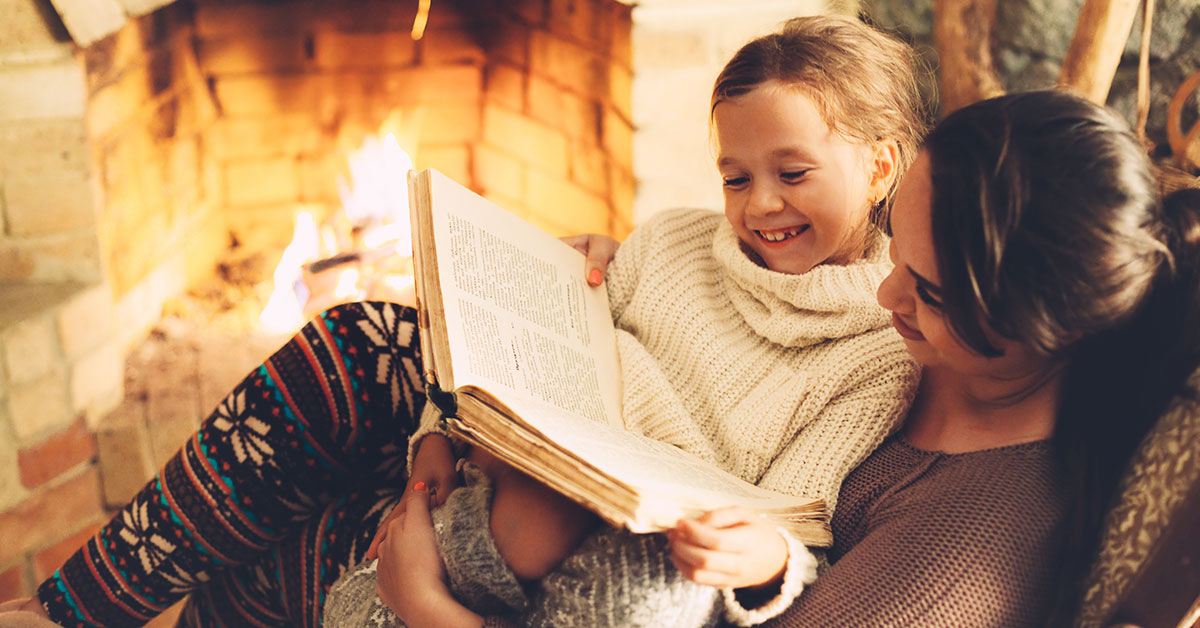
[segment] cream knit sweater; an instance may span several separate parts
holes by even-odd
[[[919,372],[874,296],[876,288],[890,270],[883,245],[875,247],[867,259],[845,266],[821,265],[799,276],[767,270],[748,258],[723,214],[705,210],[675,210],[659,213],[624,241],[608,270],[607,283],[623,378],[623,413],[627,428],[689,451],[750,482],[785,493],[825,499],[832,511],[842,479],[898,426],[914,394]],[[729,620],[745,625],[761,622],[786,608],[803,587],[801,570],[810,570],[809,560],[790,561],[781,596],[752,611],[739,606],[730,591],[725,595]],[[427,411],[414,441],[435,428],[434,414]]]

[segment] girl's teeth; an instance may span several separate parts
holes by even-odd
[[[758,231],[758,233],[763,239],[774,242],[781,241],[794,236],[804,230],[804,227],[798,227],[784,231],[774,231],[770,232]]]

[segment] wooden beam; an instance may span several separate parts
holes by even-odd
[[[934,40],[939,58],[939,90],[943,115],[974,102],[1003,94],[1004,90],[994,71],[991,50],[991,31],[995,20],[996,0],[934,0]]]
[[[1104,104],[1140,4],[1140,0],[1085,0],[1059,78],[1059,86],[1070,89],[1096,102]]]

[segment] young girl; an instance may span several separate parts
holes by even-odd
[[[1080,586],[1093,555],[1101,516],[1130,455],[1174,395],[1196,396],[1183,384],[1200,359],[1200,190],[1175,191],[1160,203],[1151,165],[1138,139],[1120,119],[1099,105],[1060,91],[1010,95],[974,104],[952,114],[929,135],[925,150],[904,178],[891,215],[893,271],[878,289],[879,302],[892,311],[894,327],[924,370],[919,391],[902,428],[845,479],[833,521],[832,566],[770,625],[782,628],[821,626],[1073,626]],[[450,600],[440,581],[424,494],[412,496],[397,542],[414,569],[407,585],[422,594],[400,598],[399,613],[419,628],[429,605],[442,611],[443,627],[481,624]]]
[[[833,508],[841,479],[894,428],[916,382],[916,372],[872,294],[890,267],[876,222],[925,125],[909,48],[848,17],[802,18],[740,50],[718,79],[712,113],[728,216],[702,211],[669,211],[638,230],[620,250],[608,280],[625,380],[624,412],[630,428],[677,445],[761,486],[825,499]],[[347,566],[358,564],[394,497],[405,442],[424,406],[412,309],[363,302],[328,310],[242,382],[155,479],[39,588],[38,608],[65,626],[138,626],[190,592],[184,625],[316,626],[321,622],[325,593]],[[607,528],[593,535],[537,585],[526,619],[530,625],[710,625],[722,594],[732,618],[750,624],[782,611],[815,572],[811,553],[751,513],[726,509],[680,525],[669,535],[635,535]],[[442,552],[459,592],[477,591],[476,600],[505,609],[523,606],[525,593],[507,568],[541,549],[501,497],[521,477],[495,469],[496,502],[487,504],[493,481],[469,467],[470,490],[449,491],[458,483],[450,443],[427,423],[415,438],[410,485],[437,488]],[[556,565],[588,526],[584,517],[576,526],[524,573],[536,574]],[[732,590],[758,584],[774,587],[770,602],[752,609],[741,606]],[[408,593],[388,579],[407,575],[382,544],[380,591]],[[542,498],[549,516],[570,511]],[[625,559],[597,569],[597,557]],[[489,532],[517,530],[508,540]],[[500,561],[496,541],[510,550]],[[450,548],[463,540],[478,546]]]
[[[793,19],[780,32],[751,41],[734,56],[717,79],[712,98],[712,123],[725,195],[725,216],[697,209],[663,212],[635,231],[618,251],[607,278],[624,384],[623,413],[628,429],[687,450],[750,482],[787,493],[821,498],[834,508],[841,479],[894,429],[915,385],[915,369],[874,298],[874,288],[890,269],[878,220],[899,174],[910,162],[924,123],[911,52],[905,45],[851,18],[823,16]],[[698,584],[721,588],[727,617],[745,625],[757,623],[783,610],[815,574],[815,560],[805,547],[751,511],[726,509],[681,522],[670,534],[670,558],[683,576]],[[491,529],[500,559],[484,561],[497,569],[510,563],[516,573],[505,578],[471,560],[471,573],[460,573],[462,546],[492,548],[486,539],[467,541],[438,532],[454,591],[473,606],[480,590],[509,601],[514,612],[526,608],[519,576],[536,579],[557,565],[582,535],[562,534],[560,522],[538,525],[526,507],[513,507],[523,525],[509,524],[501,511],[505,482],[496,480],[493,512],[452,499],[438,516],[464,535],[462,522],[473,518],[484,535]],[[437,418],[428,415],[413,440],[412,478],[445,493],[453,464],[448,439],[432,433]],[[739,603],[734,588],[777,585],[778,595],[751,611]],[[380,554],[381,592],[388,600],[389,569],[402,589],[405,565],[396,564],[384,549]],[[710,621],[714,590],[695,589],[699,623]],[[636,594],[647,625],[645,592],[603,595],[629,605]],[[576,613],[578,625],[598,625],[594,613]],[[638,586],[669,588],[649,577]],[[327,614],[331,626],[354,623]],[[540,568],[522,574],[517,563]],[[424,455],[431,442],[438,456]],[[469,487],[486,494],[488,486]]]

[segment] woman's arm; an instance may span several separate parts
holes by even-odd
[[[391,520],[381,532],[377,578],[377,591],[380,599],[394,611],[409,628],[481,628],[484,624],[484,619],[464,607],[453,598],[446,583],[445,569],[436,544],[429,508],[430,494],[423,484],[416,484],[405,500],[403,513]]]

